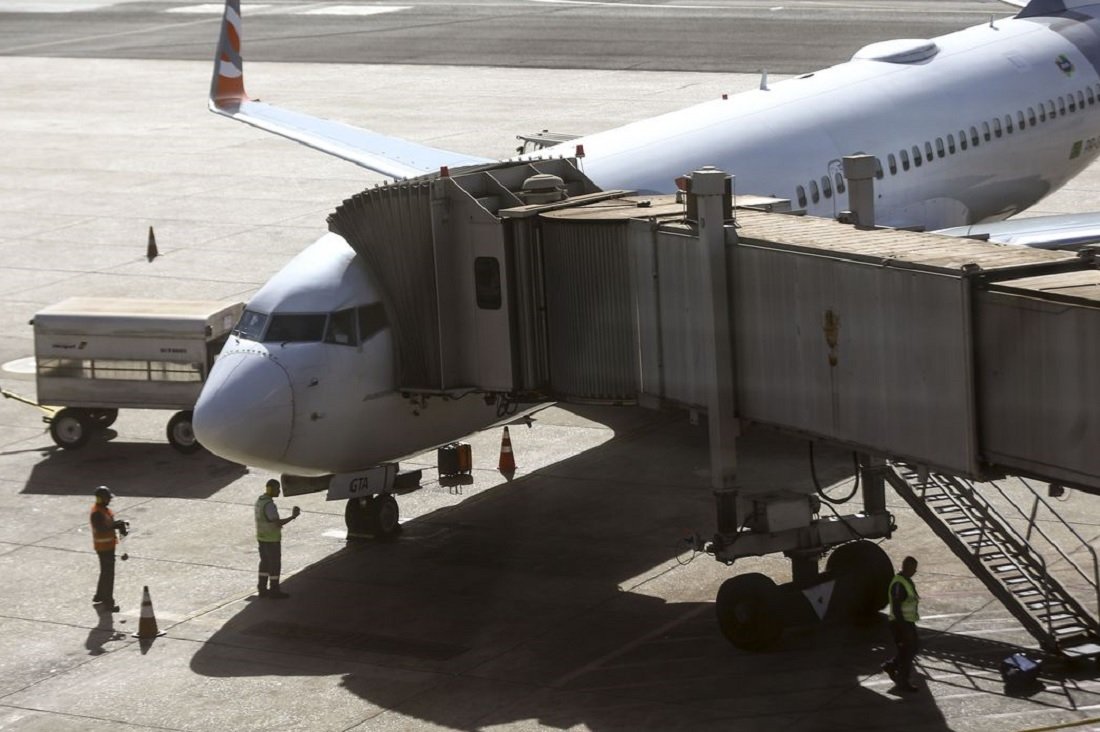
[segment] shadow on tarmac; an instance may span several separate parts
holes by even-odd
[[[705,429],[680,418],[634,410],[576,409],[581,414],[612,425],[617,437],[603,445],[407,523],[397,542],[350,546],[285,580],[290,600],[248,602],[192,657],[192,671],[209,677],[342,675],[342,686],[380,710],[361,716],[396,722],[386,711],[456,729],[476,729],[535,720],[539,726],[563,729],[582,724],[591,729],[735,729],[742,730],[879,728],[893,718],[900,700],[861,686],[860,678],[877,673],[890,641],[885,624],[823,632],[787,632],[776,649],[758,655],[730,647],[717,630],[711,602],[692,601],[691,597],[712,596],[727,572],[705,555],[695,560],[711,564],[683,570],[672,559],[688,560],[685,535],[714,526]],[[804,443],[758,429],[741,438],[739,480],[786,487],[811,485]],[[907,720],[919,719],[924,730],[947,729],[930,694],[905,699]],[[818,451],[818,479],[833,483],[851,474],[850,454]],[[785,572],[786,560],[774,558],[739,561],[738,571]]]
[[[108,485],[116,494],[135,497],[208,498],[245,474],[248,470],[243,466],[229,462],[204,450],[185,456],[167,444],[139,443],[116,443],[107,445],[91,442],[79,450],[69,450],[53,447],[42,450],[43,459],[33,466],[21,493],[45,495],[88,495],[94,485]],[[74,482],[74,476],[82,477]]]

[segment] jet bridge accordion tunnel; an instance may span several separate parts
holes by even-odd
[[[1013,472],[1100,493],[1100,380],[1100,276],[1092,253],[1037,250],[915,232],[859,228],[825,219],[785,215],[786,200],[740,196],[723,224],[735,411],[741,423],[757,423],[977,480]],[[466,168],[370,189],[347,200],[328,218],[331,230],[347,239],[378,280],[395,334],[400,389],[411,394],[450,395],[474,391],[516,399],[596,400],[706,410],[715,367],[701,344],[704,307],[698,224],[686,203],[673,196],[641,196],[597,189],[574,160],[559,159]]]

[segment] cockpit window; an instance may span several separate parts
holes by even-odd
[[[267,333],[263,340],[267,342],[320,342],[325,334],[326,314],[275,314],[271,318]]]
[[[329,318],[324,340],[328,343],[353,346],[357,345],[355,313],[353,308],[332,313]]]
[[[232,331],[232,334],[241,338],[257,341],[261,340],[264,328],[269,317],[265,314],[245,309],[239,321]]]

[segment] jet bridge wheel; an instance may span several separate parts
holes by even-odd
[[[190,454],[198,451],[201,447],[194,434],[192,423],[192,411],[182,411],[177,413],[169,420],[166,431],[167,438],[172,447],[184,454]]]
[[[894,574],[893,564],[887,554],[877,544],[863,540],[840,545],[830,555],[826,563],[826,572],[837,580],[838,593],[844,596],[836,598],[849,619],[858,623],[872,620],[887,603],[888,588]]]
[[[93,424],[84,410],[75,408],[63,408],[50,419],[49,430],[52,439],[60,447],[64,449],[77,449],[81,447],[88,441]]]
[[[763,574],[751,573],[730,578],[722,584],[716,598],[715,606],[719,627],[724,637],[732,644],[740,649],[754,651],[763,650],[779,638],[783,629],[781,594],[773,580]]]

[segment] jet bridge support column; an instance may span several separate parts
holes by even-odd
[[[737,523],[736,493],[734,489],[737,469],[736,441],[739,431],[736,415],[734,368],[730,308],[732,300],[728,278],[727,233],[736,236],[734,229],[726,227],[725,223],[730,214],[728,209],[733,177],[708,165],[692,173],[689,194],[694,200],[688,209],[696,212],[702,254],[700,262],[703,283],[702,304],[705,363],[713,365],[707,390],[708,422],[711,481],[719,506],[720,523],[733,523],[719,530],[735,530]]]

